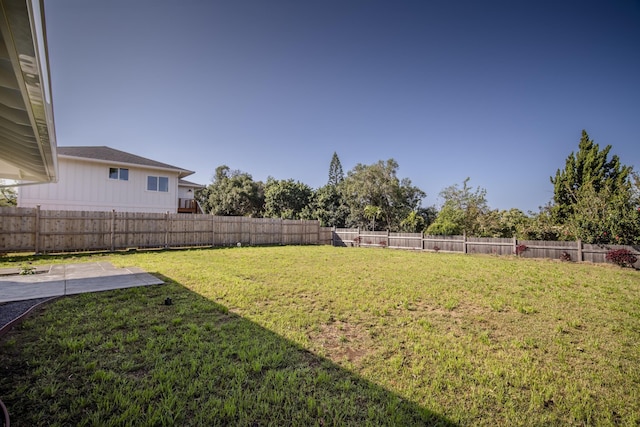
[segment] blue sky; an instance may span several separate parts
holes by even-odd
[[[438,192],[469,177],[471,186],[485,188],[491,208],[535,210],[552,199],[551,177],[577,147],[582,128],[602,147],[610,144],[623,163],[640,170],[640,2],[636,0],[586,1],[470,1],[454,0],[416,1],[275,1],[263,0],[193,1],[53,0],[45,3],[57,140],[60,146],[105,145],[195,171],[190,180],[208,185],[216,167],[222,164],[251,173],[255,180],[294,178],[316,188],[326,184],[331,156],[336,150],[346,172],[358,163],[368,164],[394,157],[399,163],[398,177],[407,177],[428,194],[422,205],[439,204]]]

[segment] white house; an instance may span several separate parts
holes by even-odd
[[[104,146],[78,146],[74,147],[57,147],[58,161],[58,182],[20,187],[18,193],[18,207],[40,207],[45,210],[108,211],[114,210],[124,212],[187,213],[197,213],[202,212],[194,198],[194,191],[203,186],[181,179],[195,172]]]

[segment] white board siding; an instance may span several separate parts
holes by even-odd
[[[113,209],[123,212],[177,213],[178,173],[141,167],[103,164],[59,157],[59,179],[57,183],[52,183],[20,187],[18,195],[18,207],[34,207],[39,205],[46,210],[70,210],[109,211]],[[147,191],[147,178],[149,175],[169,177],[169,192]],[[109,167],[124,167],[129,169],[129,181],[109,179]]]
[[[178,186],[178,197],[181,199],[194,199],[194,193],[195,189],[191,187],[182,186]],[[188,191],[191,190],[191,192]]]

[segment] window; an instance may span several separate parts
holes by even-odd
[[[169,192],[169,181],[168,177],[147,176],[147,190],[150,191]]]
[[[128,181],[128,178],[129,170],[126,168],[109,167],[109,179],[118,180]]]

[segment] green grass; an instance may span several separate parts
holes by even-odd
[[[0,396],[11,411],[13,425],[420,425],[640,425],[640,272],[617,267],[500,257],[333,247],[269,247],[146,252],[57,258],[34,258],[33,263],[108,261],[120,266],[136,265],[167,280],[167,285],[68,297],[51,304],[5,337],[0,344]],[[165,298],[171,297],[175,305],[162,305]]]

